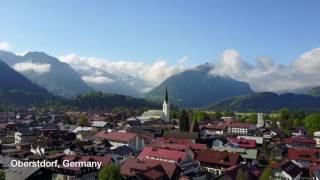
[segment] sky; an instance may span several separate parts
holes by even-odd
[[[314,0],[246,0],[242,1],[234,0],[128,0],[93,0],[89,1],[81,0],[40,0],[2,0],[0,7],[0,49],[4,49],[19,53],[27,51],[43,51],[51,55],[58,57],[69,64],[77,59],[87,60],[97,59],[109,62],[129,62],[126,66],[131,66],[133,62],[145,65],[145,69],[156,68],[172,68],[164,72],[160,72],[151,80],[153,84],[157,84],[167,77],[188,67],[209,62],[214,62],[221,65],[227,52],[239,57],[234,57],[247,67],[256,71],[261,64],[261,59],[272,59],[271,64],[276,64],[280,72],[282,64],[289,69],[306,53],[320,47],[320,1]],[[232,75],[240,80],[251,81],[239,75]],[[217,71],[212,73],[225,74],[225,72]],[[138,70],[133,68],[130,72]],[[320,61],[316,56],[317,62]]]
[[[281,64],[287,64],[306,51],[319,46],[320,38],[319,34],[320,30],[320,1],[286,0],[263,0],[259,1],[253,0],[238,1],[234,0],[204,0],[200,1],[192,0],[188,1],[182,0],[119,0],[109,1],[95,0],[91,1],[79,0],[57,0],[53,1],[45,0],[40,1],[34,0],[2,0],[0,8],[0,42],[8,42],[14,51],[19,52],[34,50],[43,51],[56,56],[73,53],[83,56],[91,56],[115,60],[124,60],[141,61],[147,63],[151,63],[157,59],[165,59],[174,65],[182,57],[188,57],[188,64],[200,64],[215,60],[225,49],[237,49],[247,61],[252,62],[259,56],[269,56]]]

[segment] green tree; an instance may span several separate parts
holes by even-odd
[[[294,119],[293,122],[293,127],[295,128],[303,126],[303,120],[299,119]]]
[[[79,119],[79,124],[80,126],[84,126],[88,125],[88,119],[85,115],[81,115]]]
[[[216,113],[215,111],[215,118],[219,120],[220,120],[222,116],[223,116],[221,112],[217,111]]]
[[[261,176],[260,175],[260,180],[271,180],[272,178],[272,169],[270,165],[268,165],[264,170]]]
[[[189,117],[185,109],[183,109],[181,113],[180,121],[179,125],[180,127],[180,131],[189,131]]]
[[[5,171],[1,170],[0,171],[0,180],[5,180]]]
[[[247,122],[254,124],[257,124],[257,114],[256,113],[252,113],[252,115],[251,113],[248,120],[247,118]]]
[[[121,180],[123,179],[120,173],[120,169],[119,166],[112,164],[105,166],[99,170],[99,175],[98,173],[99,180]]]
[[[310,135],[313,135],[314,132],[318,130],[320,130],[320,113],[314,113],[306,117],[304,123],[305,127]]]

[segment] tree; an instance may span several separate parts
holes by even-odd
[[[239,180],[247,180],[248,178],[247,174],[246,174],[240,167],[239,170],[238,170],[236,179]]]
[[[269,180],[273,178],[271,178],[272,174],[272,169],[270,165],[268,165],[264,170],[260,178],[260,180]]]
[[[252,113],[251,115],[250,113],[249,119],[247,121],[248,123],[257,124],[257,120],[258,120],[257,118],[257,114],[256,113]]]
[[[79,119],[79,124],[80,126],[84,126],[88,125],[88,119],[85,115],[81,115]]]
[[[99,171],[99,175],[98,173],[99,180],[119,180],[123,179],[120,173],[120,169],[119,166],[112,164],[105,166],[101,169]]]
[[[0,171],[0,180],[5,180],[5,171],[1,170]]]
[[[197,120],[193,121],[192,127],[193,125],[192,129],[192,132],[200,132],[199,125]]]
[[[179,126],[180,124],[180,131],[189,131],[189,117],[185,109],[183,109],[181,113],[180,121]]]
[[[313,135],[314,132],[318,130],[320,130],[320,113],[314,113],[306,117],[304,123],[305,127],[310,135]]]
[[[215,118],[219,120],[221,119],[222,115],[222,113],[218,111],[215,113]]]

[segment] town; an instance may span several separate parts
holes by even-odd
[[[291,114],[285,109],[281,110],[277,116],[273,117],[269,114],[260,113],[214,112],[202,112],[188,109],[174,110],[171,106],[169,92],[165,90],[162,110],[149,109],[136,116],[132,116],[124,111],[97,111],[77,112],[73,111],[59,112],[52,112],[40,111],[35,108],[26,110],[2,112],[0,114],[1,149],[0,166],[7,179],[65,179],[69,180],[92,179],[118,179],[159,180],[174,179],[179,180],[236,179],[319,179],[320,175],[319,157],[320,137],[320,129],[312,129],[312,134],[301,124],[305,115],[300,112],[295,113],[294,121],[290,122]],[[15,166],[13,162],[34,162],[39,161],[56,162],[57,166]],[[68,167],[65,162],[74,164]],[[100,164],[101,166],[95,166],[91,164]]]

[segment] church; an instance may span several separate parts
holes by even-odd
[[[168,95],[168,91],[166,87],[166,89],[165,96],[163,102],[162,110],[149,110],[145,112],[142,114],[141,118],[150,120],[151,119],[160,119],[164,121],[170,121],[170,104]]]

